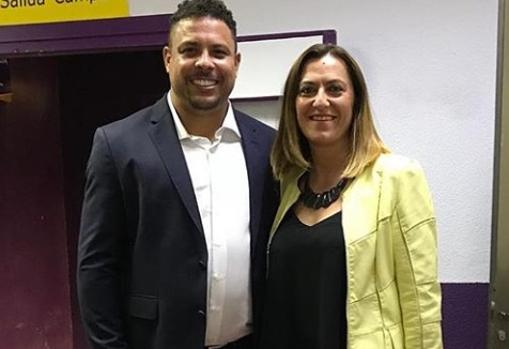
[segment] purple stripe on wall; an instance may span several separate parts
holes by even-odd
[[[7,26],[3,27],[0,33],[0,56],[10,58],[15,57],[40,56],[100,52],[139,50],[145,48],[159,48],[163,46],[167,39],[169,15],[157,15],[70,22]],[[269,40],[299,37],[322,36],[325,43],[336,43],[336,30],[316,30],[310,31],[241,36],[237,38],[239,42],[258,40]]]
[[[443,299],[442,304],[444,349],[482,349],[486,348],[487,339],[488,321],[489,284],[485,283],[442,283],[442,295]]]
[[[237,37],[238,42],[272,40],[286,39],[302,37],[319,36],[323,36],[322,42],[327,43],[336,44],[336,30],[316,30],[314,31],[290,32],[281,33],[265,34],[248,35],[242,36]]]

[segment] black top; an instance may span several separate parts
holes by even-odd
[[[269,273],[267,284],[267,291],[261,335],[260,349],[346,349],[346,276],[345,251],[340,212],[312,226],[308,226],[299,221],[293,210],[289,210],[277,231],[270,246]]]

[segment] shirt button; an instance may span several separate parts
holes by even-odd
[[[221,274],[219,273],[215,273],[214,272],[213,277],[215,280],[220,280],[221,278]]]
[[[206,269],[206,265],[204,261],[203,260],[199,260],[198,265],[199,263],[200,268],[204,270]]]

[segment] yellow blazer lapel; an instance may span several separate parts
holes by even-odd
[[[355,179],[347,188],[342,196],[342,223],[344,232],[345,242],[347,245],[359,239],[376,230],[379,219],[379,209],[381,193],[382,179],[383,174],[375,170],[374,165],[364,170],[360,176]]]

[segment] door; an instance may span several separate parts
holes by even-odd
[[[495,154],[493,197],[493,217],[491,267],[490,298],[491,309],[489,323],[488,348],[493,349],[509,348],[509,209],[509,88],[509,0],[499,0],[499,20],[497,78]]]

